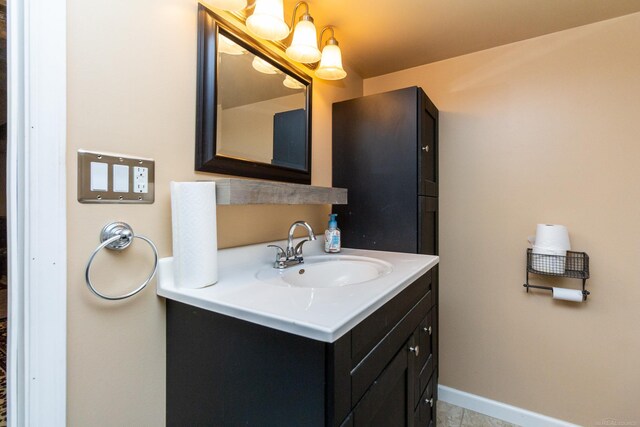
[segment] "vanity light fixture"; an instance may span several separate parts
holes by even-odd
[[[313,19],[309,12],[309,4],[305,1],[300,1],[295,5],[290,26],[284,20],[284,9],[283,0],[255,0],[247,8],[254,7],[254,12],[246,19],[245,23],[249,33],[263,39],[274,41],[281,41],[287,38],[293,30],[293,36],[290,44],[285,53],[291,60],[305,64],[314,64],[320,62],[315,72],[315,77],[326,80],[339,80],[345,78],[347,74],[342,65],[342,57],[338,42],[335,38],[333,25],[324,27],[317,42],[316,38],[317,32]],[[213,2],[214,6],[229,10],[232,5],[237,3],[237,7],[244,3],[244,10],[247,6],[247,0],[208,0]],[[328,30],[332,32],[321,53],[318,47],[322,45],[323,33]],[[305,10],[294,28],[295,19],[298,9],[303,5]],[[264,72],[256,66],[256,61],[254,61],[254,68],[259,71]],[[230,5],[225,7],[225,3]]]
[[[231,11],[235,12],[239,12],[247,7],[247,0],[207,0],[210,5],[219,9]]]
[[[317,42],[317,32],[313,18],[310,14],[308,3],[304,1],[299,1],[294,8],[291,20],[291,25],[287,25],[284,20],[283,0],[255,0],[255,11],[246,20],[247,27],[250,32],[263,39],[279,41],[288,37],[293,30],[293,36],[290,46],[286,49],[286,53],[289,58],[300,63],[314,63],[319,61],[321,57]],[[305,11],[300,18],[296,25],[295,20],[300,7],[304,7]]]
[[[326,80],[339,80],[345,78],[347,74],[342,65],[342,57],[338,42],[335,38],[334,34],[334,30],[332,26],[325,26],[320,35],[320,45],[325,31],[330,30],[331,32],[331,36],[327,41],[322,51],[322,55],[319,66],[315,72],[316,77]]]
[[[320,61],[321,55],[317,42],[317,31],[312,17],[309,13],[309,6],[305,1],[299,1],[294,8],[291,24],[292,29],[298,8],[304,6],[306,11],[300,18],[298,23],[295,27],[292,40],[290,46],[286,49],[286,53],[289,58],[300,63],[314,63]]]
[[[242,47],[231,40],[225,36],[219,33],[218,37],[219,43],[218,48],[219,52],[231,55],[240,55],[244,54],[248,51]]]
[[[255,35],[261,38],[269,40],[283,40],[289,35],[290,30],[284,20],[284,11],[283,0],[256,0],[253,14],[247,18],[246,23],[248,30]]]
[[[283,83],[284,86],[291,89],[304,89],[305,85],[300,82],[292,77],[288,75],[286,75],[284,80]]]
[[[252,67],[257,71],[261,73],[274,75],[278,73],[278,69],[274,66],[261,58],[256,56],[252,62]]]

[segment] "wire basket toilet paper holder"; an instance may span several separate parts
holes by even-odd
[[[553,292],[553,287],[530,284],[530,274],[578,279],[582,281],[582,289],[583,301],[585,301],[590,293],[586,288],[586,280],[590,277],[589,264],[589,256],[586,252],[567,251],[566,256],[541,254],[534,254],[531,248],[527,248],[526,276],[526,281],[523,285],[528,293],[530,288],[545,290]]]

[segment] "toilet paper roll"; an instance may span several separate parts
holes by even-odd
[[[540,272],[556,274],[564,274],[566,269],[566,250],[549,249],[539,248],[535,245],[532,250],[531,260],[532,264],[532,268]]]
[[[566,251],[571,249],[568,231],[566,227],[562,225],[546,224],[537,224],[535,240],[533,243],[534,253],[543,253],[541,252],[536,252],[536,247],[538,250],[562,250]]]
[[[200,288],[212,285],[218,280],[217,241],[216,202],[215,182],[171,182],[172,233],[173,237],[173,265],[175,286],[185,288]]]
[[[553,299],[563,300],[577,302],[583,302],[583,295],[582,291],[578,290],[562,288],[553,287]]]

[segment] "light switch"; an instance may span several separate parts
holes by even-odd
[[[108,191],[108,164],[99,162],[91,162],[90,187],[91,191]]]
[[[125,193],[129,192],[129,166],[123,165],[113,165],[113,191],[120,193]]]

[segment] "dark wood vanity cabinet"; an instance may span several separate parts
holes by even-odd
[[[437,363],[437,333],[435,309],[436,286],[431,269],[333,343],[324,342],[295,335],[212,312],[167,299],[167,425],[254,426],[428,426],[435,422],[436,381],[434,374]]]
[[[361,399],[344,425],[357,426],[376,426],[380,427],[397,426],[430,426],[435,420],[434,371],[434,356],[432,352],[433,347],[431,343],[433,336],[426,325],[430,325],[434,310],[432,307],[420,325],[403,345],[384,370],[376,379]]]

